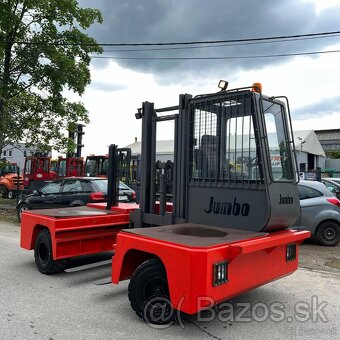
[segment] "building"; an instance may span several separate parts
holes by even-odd
[[[24,143],[16,143],[12,145],[6,145],[3,149],[1,153],[1,159],[5,159],[10,162],[15,163],[17,164],[21,171],[23,171],[25,163],[25,157],[31,156],[32,155],[37,152],[37,149],[33,147],[26,147]]]
[[[298,170],[302,172],[306,171],[315,170],[318,168],[325,168],[326,155],[314,131],[312,130],[307,130],[303,131],[294,131],[294,141],[299,169]],[[169,160],[174,161],[174,140],[158,140],[156,146],[156,161],[158,160],[164,162]],[[126,146],[127,148],[131,148],[132,156],[139,156],[141,153],[141,143],[136,140],[135,143]],[[268,134],[268,138],[271,138],[272,134]]]
[[[325,168],[326,155],[324,150],[316,134],[313,130],[304,130],[300,131],[294,131],[294,142],[296,150],[297,158],[298,165],[301,172],[315,170],[318,168]]]
[[[156,142],[156,161],[158,161],[165,162],[169,160],[172,161],[174,160],[174,140],[160,140]],[[126,148],[130,148],[132,156],[137,156],[137,157],[141,155],[141,142],[136,139],[134,143],[131,144],[126,146]]]
[[[327,130],[315,130],[315,132],[325,152],[328,151],[340,151],[340,129],[329,129]]]

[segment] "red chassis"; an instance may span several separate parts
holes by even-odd
[[[139,265],[148,259],[156,257],[163,263],[166,273],[171,301],[174,308],[188,314],[194,314],[203,309],[211,306],[211,299],[216,303],[229,299],[244,292],[293,273],[298,267],[298,258],[297,245],[310,236],[310,232],[286,230],[268,234],[264,233],[251,233],[237,230],[187,224],[150,228],[123,230],[117,236],[117,242],[112,264],[112,282],[117,284],[122,280],[129,279]],[[185,230],[189,228],[204,229],[212,231],[218,230],[223,231],[227,234],[224,241],[222,236],[212,237],[210,243],[205,245],[199,237],[192,237]],[[218,285],[214,285],[214,265],[223,261],[227,262],[227,279],[225,283]],[[295,255],[293,259],[287,259],[287,245],[295,245]],[[181,229],[183,234],[175,241],[176,228]],[[231,241],[227,241],[229,237]]]
[[[46,209],[42,210],[26,211],[22,214],[20,246],[25,249],[30,250],[34,249],[37,236],[40,231],[47,228],[51,237],[52,255],[54,260],[58,260],[82,255],[91,254],[107,251],[113,249],[112,245],[116,243],[116,234],[123,228],[128,226],[130,219],[129,215],[130,211],[134,209],[134,205],[119,204],[119,207],[115,207],[113,211],[109,211],[87,207],[80,207],[60,209]]]
[[[193,314],[210,306],[212,300],[218,303],[249,290],[292,273],[298,268],[298,254],[297,245],[310,236],[310,232],[287,230],[270,233],[261,233],[190,224],[163,226],[155,228],[127,229],[131,213],[138,205],[121,204],[110,211],[104,210],[105,204],[92,204],[87,207],[25,211],[22,216],[21,239],[21,247],[29,250],[34,249],[37,236],[41,230],[48,229],[50,234],[53,260],[60,260],[81,255],[97,253],[115,249],[112,265],[112,282],[116,284],[131,277],[140,264],[151,258],[158,258],[165,268],[171,301],[174,308],[189,314]],[[214,284],[214,265],[222,262],[226,263],[226,280],[221,284]],[[294,246],[293,257],[287,258],[288,246]]]

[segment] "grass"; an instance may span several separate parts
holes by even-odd
[[[16,204],[16,199],[9,199],[0,197],[0,205],[7,205],[14,206],[15,208]]]
[[[17,224],[18,225],[19,223],[15,207],[16,205],[16,199],[9,199],[1,198],[0,196],[0,206],[3,205],[10,206],[14,208],[12,209],[0,209],[0,221],[8,222]]]
[[[20,225],[20,221],[19,223],[17,215],[15,209],[13,210],[0,210],[0,221],[8,222],[13,223],[19,225]]]

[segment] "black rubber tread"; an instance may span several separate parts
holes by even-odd
[[[153,277],[158,274],[167,282],[167,279],[165,269],[162,263],[158,258],[152,258],[147,260],[137,267],[137,268],[131,277],[130,282],[128,288],[128,297],[132,308],[140,318],[142,315],[143,309],[146,301],[141,301],[138,297],[139,291],[143,285],[141,284],[145,276],[149,275]],[[168,297],[168,292],[164,297]]]
[[[8,190],[5,186],[1,185],[0,188],[0,196],[3,198],[8,198]]]
[[[38,234],[36,239],[34,251],[35,262],[38,269],[42,274],[49,275],[55,274],[64,270],[66,266],[69,261],[69,259],[55,261],[52,257],[52,246],[51,237],[50,233],[48,229],[42,229]],[[39,253],[38,249],[41,243],[44,243],[47,249],[48,253],[47,261],[43,262],[41,260],[38,253]]]
[[[28,207],[29,206],[25,203],[21,204],[17,209],[17,214],[19,221],[20,222],[21,222],[21,218],[20,209],[24,206]],[[27,210],[29,210],[28,208]]]
[[[317,231],[315,235],[315,239],[320,245],[327,246],[333,246],[337,245],[340,241],[340,226],[337,222],[329,220],[330,221],[325,221],[323,222],[318,226]],[[326,228],[330,228],[334,229],[335,233],[336,233],[334,239],[331,240],[327,240],[324,236],[324,232]]]

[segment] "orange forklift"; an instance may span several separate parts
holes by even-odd
[[[0,161],[0,193],[3,198],[8,198],[10,199],[15,197],[17,193],[22,191],[24,189],[23,184],[23,177],[19,174],[19,169],[16,163],[9,162],[5,159]]]

